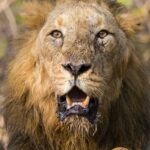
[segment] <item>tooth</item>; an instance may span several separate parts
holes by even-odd
[[[85,100],[82,102],[82,106],[86,108],[87,107],[88,107],[90,101],[90,97],[88,95]]]
[[[66,101],[68,106],[71,106],[72,104],[72,103],[71,99],[67,96],[66,97]]]

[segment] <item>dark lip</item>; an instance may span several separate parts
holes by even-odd
[[[67,117],[74,115],[76,115],[87,118],[89,121],[89,122],[93,124],[95,121],[97,116],[98,104],[98,98],[92,97],[90,97],[90,101],[87,108],[83,108],[82,106],[78,105],[78,104],[68,109],[67,108],[66,96],[71,93],[73,89],[72,88],[69,92],[62,96],[57,95],[58,105],[58,110],[57,110],[60,121],[64,121]],[[81,91],[81,93],[87,95],[86,93],[83,93],[83,91],[79,89],[77,89]],[[72,87],[75,88],[77,87]]]

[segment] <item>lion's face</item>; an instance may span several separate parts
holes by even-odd
[[[126,39],[124,34],[120,28],[112,14],[105,8],[99,7],[94,6],[83,3],[79,3],[78,5],[62,6],[64,7],[55,10],[50,14],[47,20],[38,37],[37,44],[40,48],[38,54],[40,54],[39,60],[43,63],[45,68],[48,73],[52,87],[56,97],[56,103],[58,103],[58,109],[60,120],[64,120],[70,116],[76,115],[81,116],[87,118],[89,122],[94,123],[97,119],[97,114],[101,112],[102,107],[107,103],[110,103],[105,101],[106,97],[111,100],[112,95],[117,93],[113,93],[114,86],[120,88],[121,74],[117,69],[119,63],[119,67],[123,56],[126,51],[125,47]],[[117,85],[113,85],[112,79],[117,81]]]

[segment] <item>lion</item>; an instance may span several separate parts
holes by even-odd
[[[149,86],[147,74],[143,64],[134,47],[133,40],[136,34],[140,29],[139,19],[131,13],[123,6],[116,1],[102,0],[59,0],[55,2],[46,1],[39,1],[25,2],[22,15],[24,18],[23,30],[20,34],[17,41],[16,46],[18,50],[16,56],[10,65],[8,76],[8,94],[4,106],[4,115],[9,138],[8,150],[111,150],[116,148],[120,149],[137,150],[145,150],[149,139],[150,121],[150,105],[148,95]]]

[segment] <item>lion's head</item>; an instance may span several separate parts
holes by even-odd
[[[23,36],[22,48],[10,68],[9,81],[12,99],[19,104],[22,98],[23,104],[18,110],[26,112],[26,119],[22,117],[18,119],[25,123],[24,129],[26,133],[34,133],[39,126],[44,127],[45,133],[54,137],[59,139],[61,135],[65,135],[66,140],[70,137],[70,134],[74,134],[76,138],[83,135],[88,140],[90,135],[103,136],[106,134],[112,120],[117,122],[116,118],[111,116],[117,112],[122,114],[131,110],[126,106],[133,102],[125,102],[125,99],[130,99],[129,91],[126,91],[126,98],[122,92],[124,87],[132,86],[124,79],[128,79],[131,74],[134,78],[132,82],[140,80],[138,76],[133,70],[138,70],[140,65],[139,61],[136,56],[133,56],[131,37],[139,27],[138,22],[133,17],[126,13],[118,3],[104,0],[94,1],[73,0],[69,2],[60,2],[55,7],[51,6],[49,2],[37,3],[26,3],[24,18],[25,16],[27,30]],[[142,79],[144,83],[138,83],[137,92],[147,82]],[[20,130],[23,125],[16,123]],[[125,113],[125,117],[129,117],[129,113]],[[133,82],[133,88],[137,85]],[[131,96],[134,100],[137,96]],[[132,123],[131,119],[129,118],[129,123]],[[116,110],[121,108],[120,112]],[[35,124],[33,128],[31,124]],[[138,111],[139,108],[134,108]],[[115,126],[116,123],[111,124]],[[53,135],[54,132],[58,134]],[[118,119],[123,119],[118,117]]]
[[[36,80],[43,82],[43,78],[38,79],[42,69],[47,76],[45,80],[47,89],[47,94],[51,92],[55,95],[54,102],[57,106],[57,111],[60,121],[65,121],[66,123],[68,119],[74,118],[72,123],[77,121],[74,116],[84,117],[86,122],[94,124],[100,119],[102,109],[109,105],[110,101],[115,100],[119,95],[122,83],[123,73],[125,70],[129,55],[128,39],[118,23],[115,17],[104,3],[98,6],[96,3],[86,3],[82,1],[76,2],[72,2],[58,6],[48,15],[45,23],[41,28],[37,35],[34,49],[31,51],[36,62],[35,70],[37,71],[35,77]],[[40,86],[38,82],[37,89]]]

